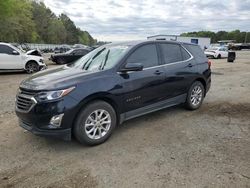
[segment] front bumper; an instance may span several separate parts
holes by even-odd
[[[41,64],[43,65],[39,65],[39,70],[46,70],[48,68],[46,64]]]
[[[34,134],[34,135],[50,137],[57,138],[67,141],[71,140],[71,128],[58,130],[54,129],[49,130],[39,129],[39,128],[28,123],[26,123],[20,119],[19,120],[19,125],[26,130],[27,130]]]
[[[70,96],[66,96],[60,100],[56,101],[40,103],[36,103],[29,108],[25,111],[20,109],[17,104],[20,102],[19,98],[16,102],[16,107],[15,112],[19,119],[19,124],[20,126],[36,135],[44,136],[48,136],[58,138],[65,140],[71,140],[71,132],[75,117],[78,111],[78,102]],[[59,126],[57,127],[51,124],[51,118],[55,116],[63,114],[63,116]],[[23,95],[18,95],[21,96]]]

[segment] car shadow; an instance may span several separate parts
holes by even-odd
[[[152,125],[143,123],[147,121],[156,121],[163,118],[168,115],[177,114],[187,111],[183,108],[183,105],[177,105],[179,106],[175,106],[164,109],[141,116],[127,121],[122,124],[118,125],[113,133],[109,139],[104,143],[100,145],[94,146],[89,146],[80,144],[72,135],[72,137],[71,141],[64,141],[62,140],[49,137],[41,137],[37,140],[36,136],[32,135],[32,141],[34,138],[34,145],[39,143],[42,142],[48,147],[51,149],[57,149],[55,150],[59,152],[68,151],[66,152],[72,151],[72,152],[77,150],[82,149],[105,147],[109,147],[109,146],[114,144],[120,138],[121,134],[123,134],[135,128],[143,129],[148,127]]]

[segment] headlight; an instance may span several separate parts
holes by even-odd
[[[74,87],[69,87],[71,88],[61,90],[53,91],[41,92],[36,95],[37,98],[41,101],[46,101],[55,100],[60,98],[68,94],[73,90],[76,88]]]
[[[40,59],[39,62],[43,63],[43,59]]]

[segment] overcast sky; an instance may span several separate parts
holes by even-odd
[[[244,31],[250,31],[250,0],[208,0],[204,1],[200,0],[43,0],[47,7],[57,14],[66,13],[75,23],[78,28],[89,31],[92,36],[98,40],[107,41],[132,40],[137,39],[145,39],[148,35],[165,34],[178,34],[190,31],[209,30],[213,31],[224,30],[229,31],[237,29]]]

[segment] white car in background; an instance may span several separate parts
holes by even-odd
[[[227,58],[228,56],[228,51],[226,47],[213,47],[205,50],[205,54],[207,57],[220,59],[221,58]]]
[[[22,51],[16,47],[8,43],[0,43],[0,71],[11,71],[24,70],[28,73],[32,73],[45,69],[47,67],[44,61],[43,57],[40,56],[30,55],[29,54]]]

